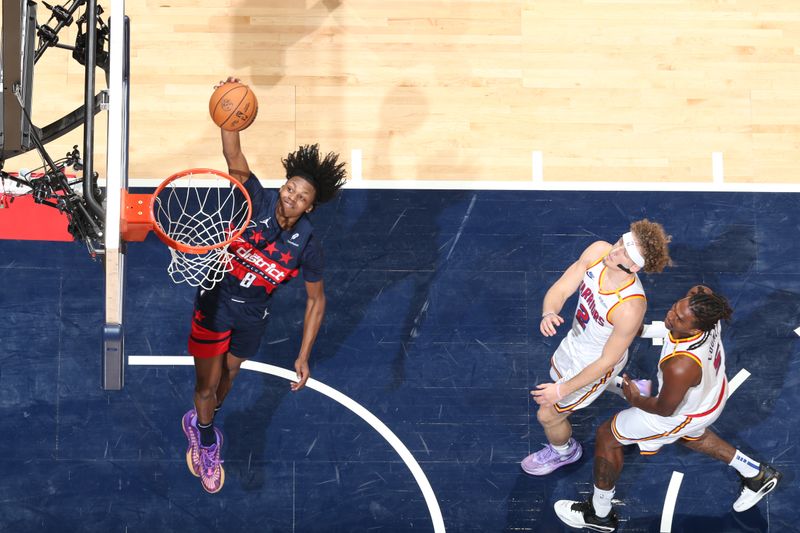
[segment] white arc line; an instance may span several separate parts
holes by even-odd
[[[683,473],[675,471],[672,475],[667,491],[663,507],[661,524],[660,529],[660,533],[670,533],[671,531],[673,515],[677,497],[683,477]]]
[[[440,507],[430,484],[421,468],[409,450],[387,426],[365,408],[347,396],[325,384],[310,378],[306,383],[307,387],[325,395],[349,409],[374,428],[395,450],[407,465],[419,486],[429,509],[435,533],[445,533],[445,527]],[[189,356],[142,356],[130,355],[128,359],[128,365],[170,365],[193,366],[193,358]],[[244,361],[242,368],[276,376],[292,381],[298,381],[294,371],[271,365],[253,361]]]

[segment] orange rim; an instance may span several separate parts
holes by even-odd
[[[157,188],[150,197],[149,208],[150,217],[153,222],[153,232],[168,246],[184,253],[201,254],[226,246],[241,235],[247,227],[252,217],[252,201],[247,191],[240,182],[225,172],[207,168],[193,168],[178,172],[165,179]],[[225,179],[232,183],[243,195],[247,203],[247,215],[240,228],[226,240],[216,244],[204,246],[194,246],[182,244],[171,237],[163,231],[155,215],[155,208],[156,200],[161,192],[171,183],[188,175],[195,174],[211,174]]]

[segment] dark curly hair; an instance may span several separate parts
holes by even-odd
[[[338,161],[339,155],[331,151],[320,161],[319,144],[300,146],[297,151],[288,154],[282,162],[286,172],[286,178],[301,177],[313,185],[316,192],[314,205],[327,202],[333,198],[346,181],[345,163]]]

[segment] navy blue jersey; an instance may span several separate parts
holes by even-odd
[[[252,218],[245,232],[228,247],[233,255],[233,267],[220,284],[227,293],[250,299],[267,299],[277,286],[297,276],[301,271],[304,281],[313,282],[322,280],[324,264],[322,250],[317,239],[313,238],[313,226],[304,214],[290,230],[283,230],[276,220],[276,209],[279,196],[277,190],[265,190],[253,172],[243,185],[250,195],[253,205]]]

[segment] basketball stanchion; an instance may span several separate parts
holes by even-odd
[[[170,248],[171,260],[167,270],[174,283],[185,283],[211,290],[232,267],[232,256],[227,246],[245,231],[252,215],[252,202],[244,186],[232,176],[214,169],[188,169],[174,174],[162,182],[152,194],[133,194],[123,191],[121,233],[124,240],[130,242],[143,241],[151,230]]]

